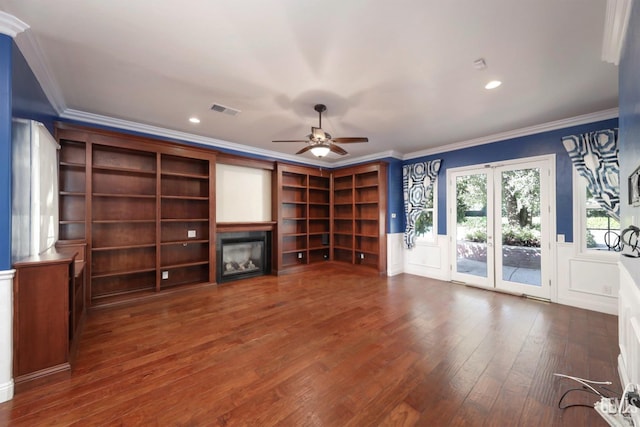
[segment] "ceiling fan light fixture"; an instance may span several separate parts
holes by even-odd
[[[310,150],[313,155],[319,158],[325,157],[330,151],[330,147],[328,145],[324,144],[320,144],[313,146]]]
[[[324,131],[320,128],[312,127],[312,139],[316,141],[323,141],[326,139],[326,135]]]

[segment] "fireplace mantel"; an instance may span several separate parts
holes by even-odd
[[[232,222],[216,223],[216,229],[217,233],[239,232],[246,231],[275,231],[276,221],[267,221],[265,222]]]

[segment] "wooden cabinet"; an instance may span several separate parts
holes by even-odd
[[[16,274],[14,282],[14,349],[13,372],[17,392],[57,376],[68,374],[70,370],[69,357],[70,335],[70,309],[69,302],[74,290],[75,264],[75,253],[62,253],[52,250],[42,255],[25,259],[15,263]]]
[[[86,312],[86,276],[85,272],[86,248],[86,243],[83,241],[66,240],[68,241],[58,241],[56,244],[56,250],[61,254],[65,254],[70,257],[74,257],[74,276],[69,292],[69,338],[73,345],[77,343],[83,319]]]
[[[299,268],[306,265],[329,260],[330,256],[330,173],[319,169],[292,165],[278,164],[276,166],[273,192],[276,196],[275,211],[273,216],[277,219],[278,226],[276,244],[276,273]]]
[[[333,171],[333,225],[332,229],[333,239],[333,259],[338,261],[369,266],[378,270],[381,274],[386,272],[386,205],[387,183],[387,167],[385,163],[372,163],[363,165],[341,169]]]
[[[57,137],[61,145],[60,159],[61,201],[60,239],[86,239],[87,253],[88,300],[91,305],[100,305],[151,294],[180,285],[215,282],[215,242],[215,153],[209,150],[167,143],[151,139],[58,123]]]

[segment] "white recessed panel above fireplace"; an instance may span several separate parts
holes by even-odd
[[[258,222],[271,221],[271,185],[272,173],[268,170],[222,164],[216,164],[216,222]]]

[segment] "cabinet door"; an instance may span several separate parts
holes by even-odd
[[[69,309],[69,284],[70,262],[62,263],[17,267],[15,291],[15,320],[14,375],[17,377],[45,369],[52,369],[68,363],[69,329],[68,319]]]

